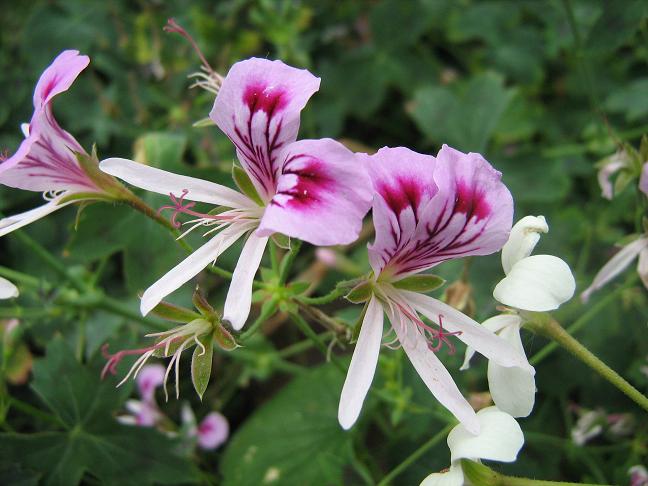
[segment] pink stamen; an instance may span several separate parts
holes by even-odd
[[[190,202],[184,205],[184,199],[189,192],[187,189],[183,189],[182,194],[179,198],[172,193],[168,193],[173,205],[167,205],[163,206],[158,209],[158,216],[163,210],[170,209],[174,212],[173,213],[170,219],[171,224],[176,228],[180,228],[182,224],[176,219],[179,214],[185,214],[203,219],[209,219],[226,221],[235,219],[233,216],[212,215],[191,210],[196,204],[195,202]]]
[[[108,350],[110,345],[107,343],[102,346],[101,351],[104,358],[108,360],[101,373],[101,379],[103,380],[108,372],[114,376],[116,373],[116,367],[123,358],[130,355],[141,355],[145,353],[162,347],[168,344],[164,341],[163,341],[152,346],[142,348],[121,350],[114,354],[110,354]]]
[[[433,352],[439,352],[445,343],[448,348],[448,354],[451,355],[455,354],[456,349],[454,345],[448,338],[450,336],[458,336],[462,334],[462,331],[446,332],[443,328],[443,315],[439,315],[439,329],[435,329],[425,323],[414,313],[410,312],[408,308],[400,303],[396,302],[396,304],[401,311],[405,314],[405,316],[418,326],[428,342],[428,348]]]
[[[184,37],[191,45],[200,58],[203,65],[209,74],[211,74],[215,72],[206,59],[206,58],[199,47],[197,43],[189,33],[182,27],[176,22],[174,18],[169,18],[167,21],[167,25],[162,29],[166,32],[173,33],[177,33]]]

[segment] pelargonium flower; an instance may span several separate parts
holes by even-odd
[[[560,258],[549,255],[531,255],[542,233],[548,233],[548,226],[544,217],[525,216],[512,227],[509,239],[502,249],[502,264],[506,277],[496,285],[493,295],[496,300],[510,307],[506,313],[490,318],[484,322],[483,326],[506,340],[526,359],[519,331],[526,321],[525,311],[544,312],[556,309],[573,296],[575,289],[575,282],[569,266]],[[534,405],[536,388],[533,368],[530,365],[526,367],[504,367],[491,360],[488,364],[488,376],[489,388],[495,403],[499,408],[515,417],[527,417],[531,412]],[[467,369],[476,350],[468,346],[461,370]]]
[[[438,300],[418,292],[432,276],[415,275],[444,261],[470,255],[486,255],[499,250],[506,241],[511,227],[513,204],[511,195],[500,179],[501,175],[478,153],[465,154],[444,145],[437,157],[419,154],[405,148],[384,148],[372,156],[364,157],[374,187],[373,218],[376,234],[375,241],[369,248],[369,257],[373,272],[372,278],[350,293],[366,292],[367,308],[341,396],[338,415],[340,423],[345,429],[351,427],[358,417],[375,372],[383,331],[383,312],[387,315],[396,336],[417,371],[434,396],[473,432],[478,432],[479,426],[475,413],[436,354],[446,344],[451,352],[455,349],[450,338],[455,336],[503,366],[529,367],[526,361],[511,345],[459,311]],[[433,324],[425,323],[419,314],[429,319]]]
[[[52,108],[53,99],[59,94],[67,91],[77,77],[89,65],[89,58],[75,50],[67,50],[59,54],[48,68],[42,74],[36,86],[33,98],[34,112],[29,124],[23,124],[22,128],[25,138],[14,155],[0,163],[0,184],[24,190],[42,192],[48,203],[35,209],[0,220],[0,237],[41,218],[66,205],[83,200],[118,199],[117,195],[110,193],[118,183],[96,169],[96,161],[86,152],[72,135],[60,127],[53,115]]]
[[[220,413],[215,411],[208,413],[198,425],[193,411],[189,406],[185,405],[182,409],[182,419],[184,432],[187,437],[195,441],[200,448],[204,450],[212,450],[217,448],[226,442],[229,436],[229,423],[226,417]]]
[[[221,230],[185,260],[171,270],[144,292],[141,303],[141,312],[146,315],[164,297],[178,288],[197,274],[240,238],[247,237],[225,301],[223,318],[237,330],[242,328],[250,312],[253,278],[259,266],[270,235],[280,233],[318,245],[346,244],[355,240],[361,228],[362,219],[369,209],[371,194],[368,178],[356,155],[334,140],[329,139],[296,141],[301,111],[312,94],[318,90],[320,80],[307,71],[288,66],[281,62],[254,58],[234,64],[230,70],[218,92],[210,117],[234,144],[240,162],[250,183],[245,195],[227,187],[210,182],[174,174],[123,159],[109,159],[101,162],[101,169],[136,186],[170,196],[173,202],[174,217],[181,212],[194,217],[192,229],[199,227],[207,229],[206,236]],[[229,209],[217,214],[196,212],[192,209],[194,202],[185,204],[184,200],[204,202]]]
[[[146,427],[151,427],[157,424],[163,417],[158,407],[155,397],[155,390],[164,383],[165,377],[165,370],[164,366],[157,364],[144,366],[136,380],[138,392],[142,400],[128,400],[125,405],[130,414],[121,415],[117,418],[120,423],[131,425],[136,425]]]
[[[0,277],[0,299],[8,299],[18,297],[19,292],[16,286],[12,283],[4,278]]]
[[[483,459],[504,462],[514,462],[524,443],[523,433],[518,423],[509,415],[499,410],[495,407],[488,407],[477,412],[476,416],[480,426],[480,432],[475,435],[461,423],[452,429],[446,441],[451,452],[451,466],[447,471],[439,473],[432,473],[422,481],[421,486],[461,486],[465,485],[463,472],[460,460],[465,459],[476,461]]]

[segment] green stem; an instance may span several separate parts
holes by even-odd
[[[593,305],[578,319],[570,326],[566,330],[569,334],[573,334],[582,328],[601,312],[605,307],[616,300],[618,296],[635,283],[638,277],[634,272],[631,277],[624,284],[605,296]],[[532,357],[529,361],[534,367],[559,347],[558,343],[552,342],[545,346]]]
[[[648,412],[648,398],[602,361],[573,337],[555,320],[547,316],[543,319],[538,320],[527,324],[532,330],[553,340],[563,347],[626,395]]]
[[[276,312],[277,308],[277,300],[273,299],[266,305],[262,306],[261,312],[254,322],[248,327],[248,329],[239,336],[239,342],[243,343],[256,333],[263,323]]]
[[[328,294],[318,297],[314,297],[298,296],[299,301],[309,305],[324,305],[332,302],[343,296],[353,287],[366,280],[363,277],[339,282]]]
[[[0,266],[0,276],[4,277],[15,283],[21,283],[33,287],[41,287],[43,283],[41,280],[33,276],[4,267]]]
[[[291,247],[289,251],[283,258],[280,265],[279,272],[279,286],[283,286],[286,282],[291,268],[294,261],[298,254],[302,244],[301,240],[293,239],[291,242]]]
[[[287,358],[301,353],[313,347],[314,343],[309,339],[307,339],[302,341],[295,343],[282,349],[277,354],[283,358]],[[326,339],[334,337],[334,332],[328,331],[319,335],[320,339]]]
[[[346,374],[347,369],[334,355],[330,354],[327,347],[321,339],[319,335],[315,333],[306,320],[302,316],[297,313],[291,313],[290,315],[292,320],[302,332],[305,336],[309,338],[324,356],[325,358],[329,358],[333,363],[342,373]]]
[[[38,309],[18,307],[0,307],[0,318],[16,318],[31,319],[47,317],[55,317],[63,315],[66,310],[62,307],[48,307],[44,309]]]
[[[140,323],[152,328],[163,330],[167,330],[169,327],[162,324],[145,318],[138,313],[133,311],[118,301],[107,296],[102,296],[100,300],[96,303],[96,308],[104,310],[108,312]]]
[[[431,448],[438,444],[442,439],[446,437],[454,425],[448,425],[432,437],[425,443],[411,454],[402,462],[387,474],[378,484],[378,486],[385,486],[391,483],[391,481],[403,472],[422,456]]]

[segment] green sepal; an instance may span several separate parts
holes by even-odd
[[[84,209],[91,204],[92,204],[92,201],[82,201],[78,206],[77,211],[75,216],[74,229],[76,231],[78,230],[79,222],[80,224],[80,219]]]
[[[230,332],[221,325],[215,325],[214,328],[213,335],[214,339],[220,348],[226,351],[231,351],[235,349],[239,346]]]
[[[363,321],[367,311],[369,303],[367,302],[364,306],[357,320],[353,327],[351,339],[351,343],[356,342],[359,336]]]
[[[614,181],[613,194],[617,195],[618,194],[622,193],[625,188],[631,183],[635,180],[636,176],[629,170],[621,170]]]
[[[503,484],[501,475],[500,475],[486,466],[480,463],[465,459],[461,459],[461,466],[464,476],[468,479],[470,484],[485,486],[494,486]]]
[[[202,401],[203,396],[209,382],[212,369],[213,351],[213,343],[214,337],[212,333],[198,338],[199,342],[205,347],[204,351],[200,346],[196,346],[192,357],[191,370],[191,376],[193,385],[196,392]]]
[[[404,278],[404,279],[392,282],[393,286],[398,289],[421,293],[426,293],[437,289],[444,285],[445,280],[436,275],[428,274],[420,274]]]
[[[299,281],[295,282],[293,282],[288,285],[287,288],[291,294],[295,295],[299,295],[303,293],[307,290],[308,290],[311,285],[309,282]]]
[[[264,283],[274,283],[277,279],[277,277],[273,270],[269,268],[264,267],[260,267],[260,272],[261,278]]]
[[[232,169],[232,175],[235,182],[237,186],[242,192],[259,205],[263,206],[264,204],[248,174],[240,167],[234,165]]]
[[[201,128],[213,126],[215,125],[215,122],[208,117],[207,117],[193,123],[191,127],[197,128]]]
[[[116,178],[100,170],[99,166],[99,162],[96,149],[96,145],[93,145],[92,151],[90,155],[79,152],[75,152],[75,156],[83,171],[94,184],[104,192],[103,196],[109,200],[118,200],[123,199],[123,195],[127,190]]]
[[[272,241],[274,242],[276,246],[282,249],[289,251],[291,248],[291,241],[290,237],[287,236],[280,233],[274,233],[271,237]]]
[[[371,296],[373,292],[373,283],[369,281],[364,281],[353,288],[345,297],[346,299],[355,304],[359,304],[368,301]]]
[[[59,201],[58,206],[69,202],[79,201],[92,202],[102,201],[107,202],[114,202],[115,198],[103,193],[93,192],[76,192],[65,195]]]
[[[200,319],[202,316],[194,311],[186,308],[162,301],[157,306],[152,309],[151,313],[165,320],[180,323],[187,323],[196,319]]]
[[[192,303],[201,314],[206,317],[213,317],[216,313],[215,309],[210,305],[200,291],[197,286],[192,297]]]

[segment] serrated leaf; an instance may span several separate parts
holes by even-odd
[[[241,167],[234,165],[232,168],[232,175],[235,182],[238,188],[246,195],[255,202],[260,205],[264,204],[248,174]]]
[[[369,281],[365,281],[354,287],[345,297],[346,299],[355,304],[365,303],[371,296],[373,292],[373,284]]]
[[[166,302],[162,301],[157,306],[152,309],[151,313],[166,320],[174,322],[187,323],[202,317],[201,315],[189,309]]]
[[[444,279],[436,275],[426,274],[419,274],[410,276],[392,283],[394,287],[399,289],[422,293],[426,293],[437,289],[444,285],[445,281]]]
[[[196,346],[192,357],[191,372],[192,381],[194,388],[201,400],[208,385],[210,379],[213,361],[213,333],[199,338],[199,342],[204,346],[204,349],[197,345]]]

